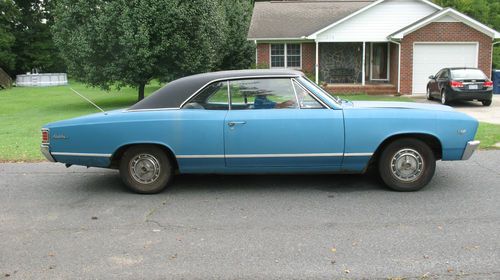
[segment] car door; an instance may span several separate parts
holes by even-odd
[[[449,82],[449,73],[448,69],[444,69],[439,77],[438,76],[437,83],[437,93],[440,95],[443,88],[447,87],[446,86]]]
[[[432,95],[436,94],[438,91],[437,78],[441,75],[442,71],[442,70],[435,75],[433,79],[431,79],[429,86],[431,94]]]
[[[341,166],[344,148],[344,126],[342,110],[331,109],[322,104],[296,81],[289,78],[262,78],[260,79],[247,79],[230,81],[230,109],[225,120],[224,132],[226,167],[296,167],[311,168],[328,166],[334,169]]]
[[[169,136],[171,142],[177,143],[176,148],[176,156],[180,170],[184,173],[218,173],[225,169],[223,130],[225,118],[229,109],[229,101],[227,81],[217,81],[207,86],[184,104],[181,110],[177,111],[174,110],[169,112],[176,120],[169,131],[171,132]]]

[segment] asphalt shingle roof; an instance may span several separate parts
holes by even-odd
[[[333,1],[323,0],[298,0],[294,1],[271,1],[255,2],[251,23],[248,34],[248,39],[279,38],[299,38],[310,35],[315,32],[371,4],[376,1],[364,0],[337,0]]]

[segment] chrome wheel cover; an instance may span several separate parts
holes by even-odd
[[[415,150],[406,148],[400,150],[396,153],[394,155],[391,160],[391,169],[393,176],[399,180],[406,182],[413,182],[419,179],[423,175],[424,167],[424,162],[423,158],[420,153]]]
[[[430,95],[430,90],[431,89],[427,88],[427,94],[426,92],[427,96],[426,95],[427,99],[430,99],[431,93]]]
[[[159,178],[160,174],[160,164],[157,158],[150,154],[139,154],[132,159],[129,164],[129,171],[133,178],[138,182],[142,184],[149,184],[155,182]]]
[[[443,91],[441,95],[441,102],[443,105],[446,104],[446,93]]]

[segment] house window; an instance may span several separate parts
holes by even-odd
[[[270,56],[271,62],[271,68],[301,68],[301,44],[288,44],[271,44],[270,52],[271,52]]]

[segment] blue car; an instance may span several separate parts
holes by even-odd
[[[175,174],[246,174],[287,173],[364,173],[370,167],[378,168],[379,174],[388,187],[398,191],[416,191],[427,185],[434,175],[437,160],[467,160],[480,144],[474,139],[478,126],[478,121],[447,106],[397,102],[383,102],[347,101],[328,94],[298,71],[276,70],[243,70],[208,73],[185,77],[170,83],[147,98],[126,109],[94,114],[48,124],[42,128],[42,152],[48,160],[73,165],[119,169],[123,182],[134,191],[140,193],[158,193],[168,186]]]

